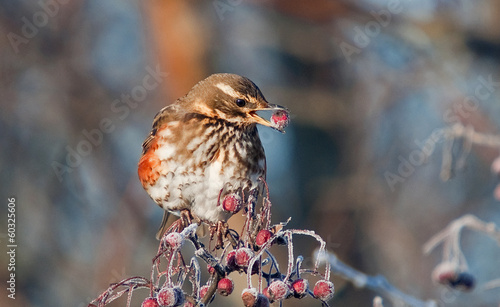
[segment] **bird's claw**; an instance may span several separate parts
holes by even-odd
[[[181,225],[182,229],[183,229],[191,224],[194,218],[189,209],[184,209],[180,211],[180,217]]]
[[[227,222],[223,221],[219,221],[214,224],[210,226],[210,240],[214,239],[215,236],[216,242],[215,248],[218,249],[222,248],[224,239],[228,234],[229,233],[228,229],[229,230]]]

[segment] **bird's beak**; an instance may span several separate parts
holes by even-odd
[[[283,111],[287,113],[288,113],[288,109],[284,107],[278,105],[272,104],[268,104],[266,107],[253,110],[248,113],[248,114],[254,123],[260,124],[264,126],[270,127],[283,133],[284,133],[284,129],[278,127],[272,123],[268,120],[265,119],[257,114],[258,111],[273,111],[273,113],[277,111]]]

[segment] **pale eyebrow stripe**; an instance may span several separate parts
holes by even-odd
[[[241,94],[237,92],[230,86],[224,83],[219,83],[215,85],[226,94],[234,98],[240,97],[241,95]]]

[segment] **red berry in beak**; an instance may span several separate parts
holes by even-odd
[[[287,111],[283,110],[278,110],[273,113],[271,117],[271,121],[272,127],[284,133],[284,129],[288,126],[289,122],[289,115]]]

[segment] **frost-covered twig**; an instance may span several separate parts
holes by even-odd
[[[488,282],[487,282],[481,286],[481,289],[484,291],[496,289],[496,288],[500,288],[500,279],[495,279]]]
[[[437,303],[433,300],[423,301],[404,293],[400,290],[388,282],[386,278],[382,275],[372,276],[367,275],[351,267],[339,260],[335,254],[327,252],[325,256],[321,258],[322,262],[327,262],[331,265],[332,273],[341,277],[353,283],[357,287],[370,289],[389,298],[394,302],[403,302],[409,306],[418,307],[436,307]]]
[[[150,281],[142,277],[130,277],[132,278],[127,278],[118,283],[113,284],[106,290],[97,298],[90,303],[89,306],[94,306],[101,307],[106,305],[110,303],[120,297],[125,293],[129,293],[127,300],[127,307],[130,307],[130,302],[131,294],[134,290],[142,288],[148,288],[152,285]]]
[[[442,261],[435,268],[432,274],[432,278],[435,282],[443,284],[455,289],[466,291],[472,290],[475,285],[475,280],[473,275],[468,272],[468,265],[460,245],[461,233],[463,229],[468,229],[484,233],[493,238],[500,246],[500,229],[494,223],[482,221],[473,215],[467,214],[453,221],[444,229],[435,235],[426,242],[423,247],[424,254],[428,254],[434,250],[439,244],[443,244],[443,250]]]
[[[428,255],[435,247],[441,243],[452,242],[448,245],[451,251],[446,251],[443,253],[453,255],[456,250],[460,250],[459,241],[462,229],[466,228],[487,234],[497,241],[500,246],[500,230],[494,223],[482,221],[475,216],[470,214],[467,214],[453,221],[444,229],[428,240],[423,247],[423,252]]]

